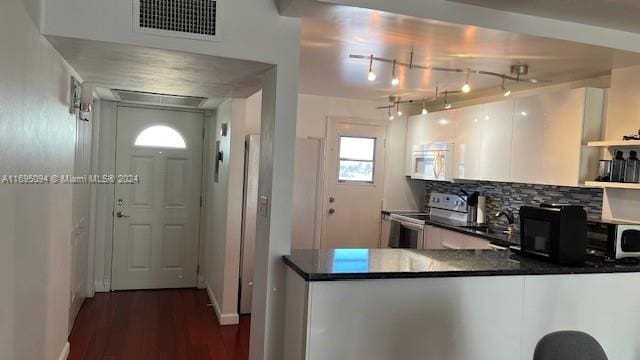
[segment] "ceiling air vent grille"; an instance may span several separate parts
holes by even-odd
[[[116,101],[120,101],[141,104],[178,107],[195,108],[200,108],[207,99],[200,97],[183,96],[164,94],[144,92],[117,89],[113,89],[112,92]]]
[[[217,35],[217,1],[213,0],[134,0],[134,21],[137,22],[137,27],[140,31],[172,36],[185,37],[190,38],[215,40]]]

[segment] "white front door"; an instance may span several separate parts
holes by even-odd
[[[379,248],[382,203],[384,192],[384,185],[386,138],[387,126],[373,124],[351,123],[347,120],[329,119],[327,141],[328,146],[325,177],[324,220],[324,230],[321,243],[321,248]]]
[[[138,108],[134,107],[118,107],[117,123],[116,176],[123,176],[117,180],[115,188],[112,290],[192,287],[197,285],[197,271],[203,135],[203,114],[196,112]],[[128,174],[139,178],[127,178]],[[133,180],[134,184],[128,184],[128,180]]]

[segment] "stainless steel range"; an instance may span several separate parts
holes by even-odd
[[[395,214],[389,215],[392,221],[391,230],[389,241],[389,247],[396,248],[404,248],[419,249],[426,248],[425,225],[428,220],[436,221],[440,223],[449,224],[453,226],[463,226],[467,225],[468,207],[465,199],[459,195],[438,193],[431,193],[428,205],[430,209],[429,213]]]

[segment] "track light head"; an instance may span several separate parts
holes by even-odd
[[[469,84],[469,70],[466,70],[465,73],[465,82],[461,89],[462,92],[465,93],[469,93],[471,90],[471,88]]]
[[[453,106],[449,103],[448,102],[448,91],[445,90],[444,95],[444,107],[445,109],[449,109]]]
[[[399,85],[400,81],[396,73],[396,61],[394,58],[393,62],[392,71],[392,77],[391,84],[392,86],[396,86]]]
[[[510,90],[506,88],[505,83],[506,79],[504,74],[502,78],[502,83],[501,88],[503,92],[504,97],[508,97],[511,93],[511,91]]]
[[[377,76],[373,70],[373,55],[371,55],[370,58],[370,63],[368,75],[368,80],[371,81],[375,81]]]
[[[403,113],[402,112],[400,109],[400,103],[398,99],[398,102],[396,104],[396,111],[398,116],[402,116]]]
[[[425,108],[423,108],[422,111],[422,115],[426,115],[428,114],[428,110]]]

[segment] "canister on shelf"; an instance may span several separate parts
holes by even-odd
[[[623,152],[619,150],[615,152],[615,156],[612,161],[611,170],[611,182],[624,182],[625,178],[625,172],[626,162],[623,156]]]
[[[628,183],[640,183],[640,159],[638,159],[636,151],[631,151],[629,157],[626,161],[625,170],[625,177],[624,181]]]

